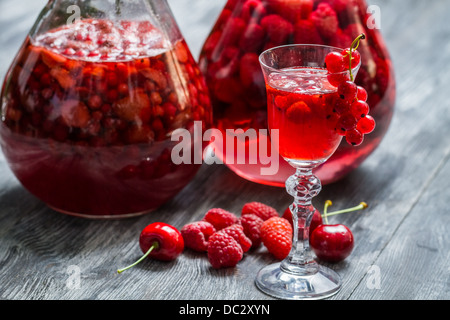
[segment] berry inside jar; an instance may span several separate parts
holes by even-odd
[[[33,38],[28,37],[7,75],[3,89],[2,121],[0,125],[1,146],[12,170],[24,187],[55,210],[69,214],[90,217],[117,217],[139,215],[156,209],[178,193],[196,174],[200,164],[185,164],[175,165],[171,159],[171,151],[175,143],[171,141],[171,133],[178,129],[193,130],[194,122],[201,121],[204,130],[211,125],[212,117],[209,97],[204,79],[184,40],[169,42],[161,31],[147,21],[124,21],[116,22],[98,19],[85,19],[47,32]]]

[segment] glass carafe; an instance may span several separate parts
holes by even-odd
[[[368,102],[377,124],[376,130],[366,137],[364,143],[358,147],[351,147],[344,140],[334,155],[324,164],[315,170],[315,174],[326,184],[338,181],[361,164],[378,146],[388,130],[393,114],[395,102],[395,82],[393,66],[387,49],[379,29],[379,16],[371,13],[379,13],[376,7],[368,7],[365,0],[228,0],[203,46],[200,56],[199,65],[206,78],[210,90],[214,113],[215,126],[220,129],[227,138],[227,129],[232,132],[240,128],[245,130],[251,128],[256,129],[256,133],[260,133],[259,129],[267,129],[266,98],[264,79],[258,63],[258,57],[261,52],[272,47],[289,44],[321,44],[345,48],[361,33],[365,33],[367,39],[361,42],[359,48],[362,58],[362,65],[355,82],[368,90]],[[223,148],[224,152],[218,155],[237,174],[249,180],[275,186],[284,186],[285,180],[295,172],[280,156],[278,174],[263,174],[261,169],[268,166],[255,156],[250,158],[248,152],[244,155],[237,155],[235,151],[255,144],[259,146],[267,144],[266,150],[271,150],[270,141],[263,130],[260,134],[236,141],[237,145],[234,150]],[[238,161],[239,157],[244,157],[246,161]]]
[[[177,164],[172,160],[172,150],[179,142],[172,140],[172,133],[178,130],[193,132],[197,120],[205,129],[212,125],[212,113],[208,91],[203,77],[174,19],[166,0],[147,0],[111,1],[106,0],[74,1],[52,0],[46,5],[8,71],[2,90],[2,120],[0,124],[0,138],[2,149],[12,171],[27,190],[55,210],[72,215],[93,218],[118,218],[140,215],[156,209],[173,197],[190,182],[202,164],[194,161]],[[204,148],[205,144],[193,142],[187,150],[194,152],[194,145]]]

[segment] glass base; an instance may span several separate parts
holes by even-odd
[[[280,268],[281,263],[275,263],[261,269],[258,273],[255,282],[258,288],[265,293],[276,298],[291,300],[315,300],[327,298],[337,293],[341,287],[341,280],[339,275],[335,271],[320,265],[317,273],[305,275],[298,275],[293,273],[287,272]]]

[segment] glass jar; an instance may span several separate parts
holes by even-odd
[[[171,139],[172,133],[178,130],[194,131],[194,122],[201,121],[204,130],[212,125],[212,114],[208,91],[203,77],[181,33],[165,0],[141,0],[119,1],[96,0],[88,1],[56,1],[49,1],[30,32],[7,73],[2,91],[2,120],[0,124],[0,139],[3,152],[13,173],[27,190],[55,210],[72,215],[91,218],[119,218],[140,215],[156,209],[173,197],[190,182],[202,163],[187,162],[177,165],[172,160],[172,150],[177,143]],[[206,146],[200,141],[201,149]]]
[[[374,132],[366,136],[364,143],[356,148],[343,141],[333,156],[324,164],[315,170],[315,174],[326,184],[338,181],[360,165],[380,144],[387,131],[393,116],[396,92],[393,66],[387,49],[379,29],[376,18],[364,0],[229,0],[226,4],[203,46],[200,56],[199,65],[207,80],[214,111],[215,126],[223,132],[223,136],[227,138],[227,130],[248,129],[255,129],[258,135],[236,141],[237,145],[233,151],[224,149],[223,153],[217,155],[237,174],[249,180],[268,185],[284,186],[286,179],[295,172],[280,156],[278,174],[263,174],[261,169],[268,166],[257,159],[256,164],[252,164],[249,154],[237,155],[236,151],[252,145],[265,146],[266,150],[271,150],[270,141],[261,129],[267,129],[266,94],[264,80],[257,58],[261,52],[275,46],[297,43],[302,44],[321,44],[347,48],[359,34],[365,33],[367,39],[361,42],[359,48],[362,58],[362,65],[355,82],[368,90],[368,102],[371,108],[370,112],[376,120],[377,126]],[[239,157],[244,157],[246,161],[237,161]]]

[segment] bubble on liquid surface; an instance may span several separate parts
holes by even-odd
[[[327,77],[327,71],[323,69],[311,68],[290,68],[288,69],[284,69],[279,72],[272,73],[269,77],[269,85],[275,89],[297,93],[306,94],[315,94],[335,91],[337,89],[329,83]]]

